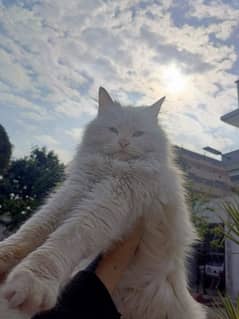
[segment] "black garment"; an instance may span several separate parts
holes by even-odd
[[[60,297],[57,305],[51,310],[34,316],[32,319],[103,319],[119,319],[121,315],[117,310],[109,293],[105,286],[92,270],[94,270],[99,258],[96,260],[83,271],[79,272],[64,289]]]

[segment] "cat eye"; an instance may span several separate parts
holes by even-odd
[[[143,135],[145,133],[142,131],[135,131],[132,136],[134,137],[138,137]]]
[[[114,127],[109,127],[109,130],[114,133],[117,134],[119,133],[117,129]]]

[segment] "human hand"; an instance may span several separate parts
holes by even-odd
[[[134,226],[132,231],[126,239],[116,244],[117,245],[105,255],[103,256],[98,265],[96,270],[96,274],[100,279],[111,294],[116,287],[121,277],[135,254],[141,238],[143,231],[143,220],[141,217]]]

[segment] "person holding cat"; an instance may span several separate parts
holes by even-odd
[[[117,286],[123,274],[131,260],[137,252],[137,248],[139,244],[142,233],[143,220],[141,218],[136,224],[132,231],[126,239],[119,243],[108,253],[102,257],[97,257],[84,271],[80,271],[65,288],[60,298],[58,303],[52,310],[38,314],[31,319],[77,319],[81,318],[88,319],[95,319],[99,318],[110,319],[116,319],[121,317],[111,297],[112,293]]]

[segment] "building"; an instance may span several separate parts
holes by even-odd
[[[180,147],[176,147],[176,153],[177,161],[186,175],[187,179],[189,182],[189,186],[192,191],[205,195],[205,197],[213,198],[229,196],[232,192],[232,183],[228,173],[225,168],[222,161],[220,161]]]
[[[227,289],[229,294],[235,299],[239,294],[239,279],[238,275],[239,263],[239,246],[233,242],[227,239],[226,244],[226,275]],[[234,186],[239,187],[239,150],[235,150],[222,156],[223,164],[224,162],[225,167],[229,173]],[[239,80],[236,81],[237,87],[238,105],[237,109],[229,113],[222,116],[221,120],[229,124],[239,128]],[[238,197],[236,200],[239,207]]]
[[[222,154],[222,162],[226,170],[229,174],[231,181],[234,187],[234,188],[239,189],[239,150],[237,150],[224,154]]]
[[[239,294],[239,279],[238,275],[239,263],[239,246],[232,241],[227,239],[225,241],[225,272],[226,290],[229,295],[235,300]],[[224,210],[223,206],[225,202],[228,202],[239,207],[238,196],[236,195],[232,195],[228,196],[222,196],[222,198],[213,199],[207,204],[208,210],[206,209],[202,210],[201,215],[207,217],[209,222],[213,224],[221,223],[222,220],[226,220],[230,222],[230,220],[227,220],[228,217]],[[232,186],[232,190],[239,189],[239,150],[235,150],[225,154],[213,149],[210,147],[206,147],[207,150],[222,157],[220,162],[228,175],[230,179]],[[231,112],[222,116],[221,120],[229,124],[239,128],[239,108]],[[239,80],[236,82],[237,86],[238,102],[239,106]],[[212,210],[216,212],[216,214],[212,214]]]
[[[189,189],[195,193],[202,195],[202,203],[199,202],[199,206],[193,214],[206,218],[209,224],[209,229],[212,229],[222,223],[218,215],[218,208],[213,202],[231,195],[232,193],[232,183],[230,177],[223,164],[222,161],[217,160],[180,147],[176,147],[177,161],[185,173],[189,184]],[[227,246],[224,246],[220,248],[214,248],[210,243],[215,240],[220,240],[214,233],[209,231],[203,242],[196,248],[194,257],[191,259],[190,278],[190,283],[193,289],[199,289],[199,281],[202,291],[205,293],[216,294],[216,291],[219,289],[223,292],[225,288],[225,265]],[[207,202],[203,204],[205,200]],[[208,209],[209,205],[211,209]]]
[[[198,187],[201,187],[202,191],[211,195],[215,197],[221,196],[225,196],[229,194],[228,190],[228,186],[232,191],[239,190],[239,150],[235,150],[225,154],[209,146],[203,148],[212,154],[221,156],[221,161],[217,160],[188,151],[184,150],[181,151],[184,162],[185,161],[189,163],[184,164],[185,169],[189,178],[193,180],[196,184],[194,188],[196,191]],[[222,116],[221,120],[227,123],[236,127],[239,127],[239,108]],[[239,107],[239,80],[236,81],[237,87],[238,105]],[[201,164],[201,172],[198,172],[197,167],[200,161],[204,168],[203,168]],[[230,187],[228,183],[228,179],[225,174],[228,174],[230,181],[231,185]],[[192,158],[196,158],[198,163],[193,162]],[[211,185],[211,189],[208,188],[209,183]],[[226,170],[223,174],[223,167]],[[189,168],[191,163],[191,169]]]
[[[239,127],[239,80],[238,80],[235,82],[237,86],[238,106],[238,108],[237,109],[230,112],[226,114],[221,117],[221,120],[227,123],[228,124],[232,125],[236,127]]]
[[[176,146],[176,151],[178,162],[186,174],[190,182],[190,186],[193,191],[204,195],[211,200],[205,204],[206,206],[201,208],[199,215],[207,218],[209,223],[212,225],[222,224],[222,220],[227,220],[227,215],[224,210],[223,205],[225,201],[233,203],[238,203],[239,208],[238,196],[232,194],[235,188],[239,189],[239,150],[235,150],[225,154],[210,147],[204,149],[216,155],[221,155],[221,160],[217,160]],[[208,249],[205,253],[204,267],[215,271],[222,266],[225,270],[225,283],[227,292],[234,300],[239,294],[239,279],[238,275],[239,263],[239,246],[226,238],[224,250],[219,252]],[[239,128],[239,108],[221,117],[222,121]],[[238,96],[238,106],[239,104],[239,81],[236,80]],[[212,282],[213,284],[213,275]]]
[[[238,201],[238,197],[233,195],[233,190],[235,185],[239,186],[239,150],[234,151],[223,155],[221,161],[213,159],[208,157],[182,148],[176,147],[176,151],[178,162],[185,173],[190,183],[190,187],[193,191],[203,195],[204,198],[210,199],[199,212],[200,216],[205,216],[211,226],[222,224],[222,220],[227,220],[227,214],[224,212],[223,205],[226,201],[234,203]],[[207,279],[204,285],[207,292],[209,291],[208,287],[213,288],[210,292],[214,289],[214,293],[218,290],[216,274],[211,276],[207,274],[208,269],[215,272],[220,269],[224,269],[225,273],[223,277],[227,293],[235,300],[239,293],[239,279],[238,275],[239,263],[239,246],[229,240],[225,240],[225,244],[224,249],[220,250],[207,247],[204,253],[204,266],[196,266],[206,268]]]
[[[231,178],[232,182],[237,189],[239,186],[239,150],[236,150],[229,153],[225,154],[222,155],[222,161]],[[237,109],[231,112],[226,114],[221,117],[221,120],[229,124],[239,128],[239,79],[235,82],[237,86],[238,107]]]

